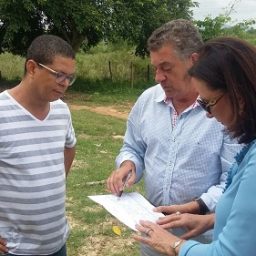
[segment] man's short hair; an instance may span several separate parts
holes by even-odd
[[[177,19],[166,23],[160,27],[155,30],[149,38],[147,42],[149,51],[157,51],[165,45],[170,45],[174,48],[180,58],[187,58],[193,53],[198,51],[201,46],[203,45],[203,41],[201,36],[198,30],[192,22],[188,20],[182,19]]]
[[[38,63],[47,64],[51,64],[56,56],[60,56],[74,59],[75,58],[75,54],[71,46],[66,41],[59,37],[54,35],[45,34],[37,37],[33,40],[27,51],[26,61],[27,63],[27,60],[31,59]]]

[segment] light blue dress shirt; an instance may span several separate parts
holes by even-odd
[[[205,245],[191,240],[184,243],[181,248],[179,255],[183,256],[251,256],[256,255],[256,223],[255,219],[256,215],[256,202],[255,198],[256,192],[256,144],[255,141],[240,164],[234,166],[235,175],[233,177],[232,182],[219,201],[216,208],[216,217],[214,229],[214,241],[210,244]]]
[[[224,127],[213,118],[207,118],[206,113],[199,105],[195,108],[190,107],[180,114],[175,127],[172,130],[171,119],[171,114],[172,108],[166,105],[164,101],[166,97],[161,85],[156,85],[146,90],[138,99],[130,113],[127,124],[127,129],[125,134],[124,143],[116,160],[117,168],[124,160],[130,160],[134,162],[136,166],[137,182],[144,174],[146,195],[147,199],[155,206],[177,204],[181,204],[189,202],[200,196],[210,210],[214,211],[216,204],[225,186],[227,171],[234,160],[234,155],[240,150],[241,146],[230,140],[229,136],[224,131]]]

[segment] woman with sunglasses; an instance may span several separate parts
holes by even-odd
[[[256,48],[244,41],[233,38],[224,37],[208,41],[200,50],[197,63],[189,70],[193,86],[198,90],[200,97],[197,102],[207,111],[208,117],[215,117],[217,120],[225,125],[227,131],[240,142],[244,146],[240,153],[235,157],[235,161],[229,172],[225,191],[222,196],[217,205],[215,214],[214,235],[214,239],[212,243],[208,244],[202,244],[198,242],[190,240],[184,240],[171,234],[158,225],[147,221],[142,221],[136,228],[148,236],[133,235],[135,239],[151,246],[161,252],[171,256],[228,256],[255,255],[256,247],[255,241],[256,233],[256,223],[254,219],[256,215],[256,202],[255,198],[256,192],[256,80]]]

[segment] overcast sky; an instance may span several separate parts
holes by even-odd
[[[225,14],[227,10],[230,10],[230,6],[235,2],[234,9],[231,13],[230,16],[234,22],[239,22],[245,20],[252,19],[256,19],[256,0],[194,0],[199,3],[199,7],[193,10],[194,14],[194,19],[198,20],[202,20],[208,15],[209,15],[213,18],[219,15],[220,14]]]

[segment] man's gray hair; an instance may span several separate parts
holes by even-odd
[[[160,27],[155,30],[149,38],[147,42],[149,52],[150,51],[157,51],[165,45],[170,45],[173,47],[180,58],[185,58],[189,57],[193,53],[198,52],[199,48],[203,45],[203,41],[201,36],[198,30],[192,22],[188,20],[182,19],[177,19],[166,23]]]

